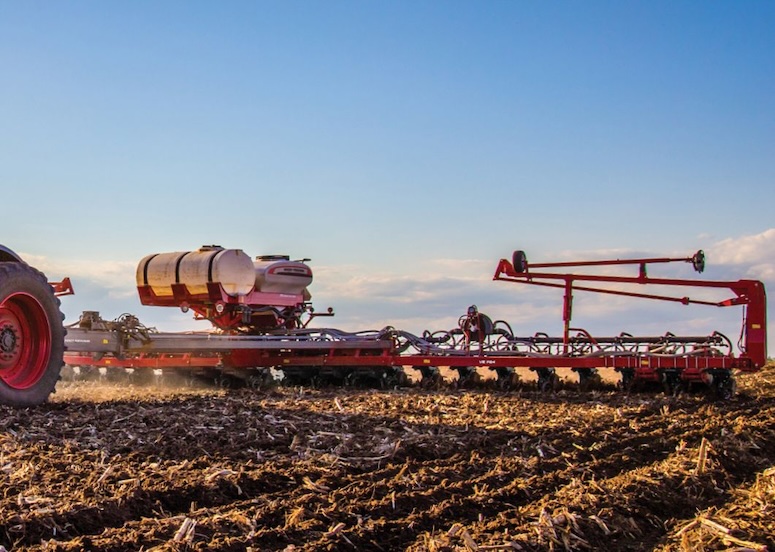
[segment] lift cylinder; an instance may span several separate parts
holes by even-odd
[[[142,259],[137,267],[136,280],[138,286],[150,286],[156,296],[168,297],[173,295],[172,284],[183,284],[191,295],[207,294],[207,283],[218,283],[229,296],[242,296],[252,292],[255,282],[255,270],[251,258],[241,250],[223,248],[216,246],[205,246],[196,251],[153,254]]]

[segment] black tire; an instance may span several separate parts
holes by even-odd
[[[538,385],[540,393],[550,393],[555,391],[557,387],[558,383],[558,376],[553,373],[539,378]]]
[[[703,250],[698,250],[692,258],[692,263],[694,268],[696,272],[701,273],[704,271],[706,262],[705,259],[705,255]]]
[[[737,388],[736,381],[733,376],[729,376],[720,382],[716,386],[716,395],[717,399],[723,401],[727,401],[731,400],[735,396]]]
[[[617,383],[617,387],[621,390],[627,393],[631,392],[636,388],[637,382],[634,369],[623,369],[621,372],[621,380]]]
[[[0,262],[0,404],[22,407],[36,406],[45,402],[53,391],[59,378],[63,362],[65,330],[62,323],[63,317],[59,307],[59,302],[45,276],[40,272],[24,263],[10,262]]]
[[[438,369],[424,366],[425,367],[421,367],[421,372],[422,376],[420,382],[420,387],[423,389],[440,389],[443,382],[442,376]]]
[[[685,391],[683,381],[676,379],[671,379],[663,383],[663,388],[665,396],[674,397],[678,397]]]
[[[516,273],[523,273],[527,271],[527,258],[525,252],[521,250],[517,250],[513,252],[512,259],[512,265]]]

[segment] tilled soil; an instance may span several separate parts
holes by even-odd
[[[775,551],[775,367],[739,377],[739,396],[719,403],[702,394],[674,397],[653,393],[627,395],[611,391],[576,392],[570,388],[548,396],[535,392],[376,390],[279,388],[263,391],[181,390],[93,384],[62,384],[51,403],[35,409],[0,408],[0,542],[8,551],[145,550],[587,550],[714,550],[743,548]]]

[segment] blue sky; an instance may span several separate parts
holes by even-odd
[[[191,324],[181,313],[140,308],[132,287],[135,263],[148,253],[192,249],[209,242],[243,249],[249,254],[281,253],[313,258],[315,299],[338,308],[336,324],[353,330],[389,322],[412,331],[453,323],[471,301],[502,311],[494,317],[517,316],[524,334],[559,328],[559,298],[488,281],[498,259],[516,248],[528,250],[531,260],[653,254],[688,255],[701,247],[709,251],[709,278],[756,277],[774,285],[775,225],[775,4],[769,2],[14,2],[0,0],[0,189],[4,201],[2,242],[39,264],[54,280],[69,273],[79,294],[63,301],[70,322],[85,308],[115,316],[128,310],[165,329]],[[610,300],[586,299],[590,326],[607,333],[639,326],[657,332],[717,323],[739,327],[739,316],[646,308],[642,317]]]

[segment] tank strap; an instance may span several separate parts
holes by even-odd
[[[153,259],[159,255],[158,253],[150,256],[146,261],[143,268],[143,282],[145,286],[149,285],[148,278],[148,268],[150,263]]]
[[[208,264],[208,283],[213,283],[213,268],[215,259],[219,254],[223,253],[228,250],[222,249],[223,250],[216,251],[210,256]]]
[[[185,253],[184,253],[180,256],[178,258],[176,262],[175,269],[175,282],[176,284],[180,284],[180,266],[184,257],[191,253],[190,251]]]

